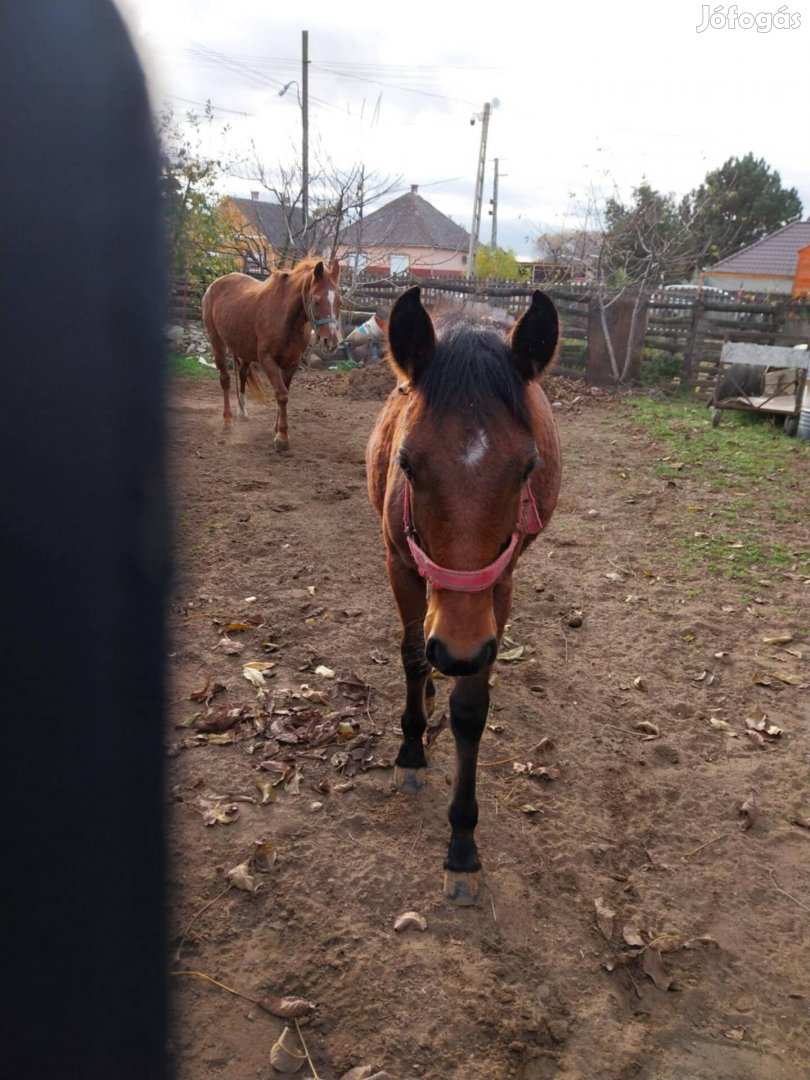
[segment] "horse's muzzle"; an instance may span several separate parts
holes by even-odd
[[[476,654],[471,657],[462,659],[455,657],[442,640],[432,635],[426,643],[426,657],[429,664],[447,676],[459,677],[476,675],[493,664],[497,654],[497,642],[495,638],[491,638],[483,644]]]

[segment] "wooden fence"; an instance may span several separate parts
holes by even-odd
[[[640,379],[645,383],[705,395],[717,380],[723,343],[730,341],[789,346],[810,343],[810,304],[783,298],[748,296],[741,300],[718,298],[689,287],[682,289],[658,289],[641,298],[641,305],[646,308],[646,330]],[[389,305],[407,288],[418,283],[427,307],[435,307],[442,301],[486,304],[517,316],[529,306],[535,285],[511,281],[447,278],[361,279],[344,292],[344,320],[347,327],[362,321],[381,306]],[[562,342],[556,370],[565,375],[588,378],[588,325],[590,308],[600,300],[596,287],[546,284],[545,291],[553,297],[561,318]],[[198,319],[204,285],[177,280],[172,294],[171,315],[177,322]],[[617,292],[602,293],[608,303]]]

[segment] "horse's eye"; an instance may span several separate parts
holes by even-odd
[[[408,479],[413,479],[413,471],[407,459],[401,455],[398,455],[397,461],[399,466]]]
[[[540,460],[536,457],[533,457],[527,464],[522,475],[522,481],[526,481],[538,465]]]

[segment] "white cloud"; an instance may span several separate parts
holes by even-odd
[[[245,147],[252,137],[266,162],[290,161],[300,145],[301,117],[293,89],[280,99],[279,87],[300,75],[301,29],[309,29],[311,142],[342,163],[363,160],[367,168],[420,185],[423,195],[468,228],[481,126],[468,123],[486,99],[499,98],[502,106],[493,113],[487,157],[501,159],[499,234],[521,251],[529,249],[520,236],[527,223],[560,225],[591,188],[626,191],[644,175],[658,189],[684,193],[730,156],[753,152],[779,171],[785,185],[796,186],[810,214],[810,174],[800,117],[805,113],[807,57],[810,53],[810,13],[802,13],[806,27],[762,33],[737,29],[695,31],[702,20],[701,4],[679,2],[660,7],[624,0],[610,4],[519,4],[481,9],[413,0],[405,7],[356,2],[349,6],[310,0],[304,11],[255,0],[125,0],[128,16],[149,58],[154,97],[169,95],[178,112],[210,99],[230,125],[230,147]],[[489,238],[489,220],[485,215],[481,238]]]

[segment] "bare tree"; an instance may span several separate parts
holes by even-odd
[[[308,254],[317,253],[329,259],[334,258],[346,227],[361,220],[368,209],[395,189],[401,180],[366,172],[364,164],[354,163],[347,167],[339,166],[329,155],[318,154],[309,181],[309,222],[304,222],[302,209],[301,170],[298,162],[270,167],[262,159],[253,143],[250,155],[238,168],[236,175],[257,182],[281,209],[282,233],[273,244],[272,258],[275,265],[282,265]]]
[[[617,384],[625,383],[631,370],[638,321],[649,300],[649,290],[670,281],[678,281],[690,276],[702,255],[696,243],[695,223],[702,210],[699,201],[683,199],[679,204],[674,196],[658,193],[644,181],[633,190],[633,199],[626,203],[617,192],[602,202],[591,188],[586,213],[589,227],[599,237],[595,273],[600,319],[613,376]],[[608,326],[607,312],[618,299],[629,294],[634,298],[629,332],[623,356],[619,356]]]

